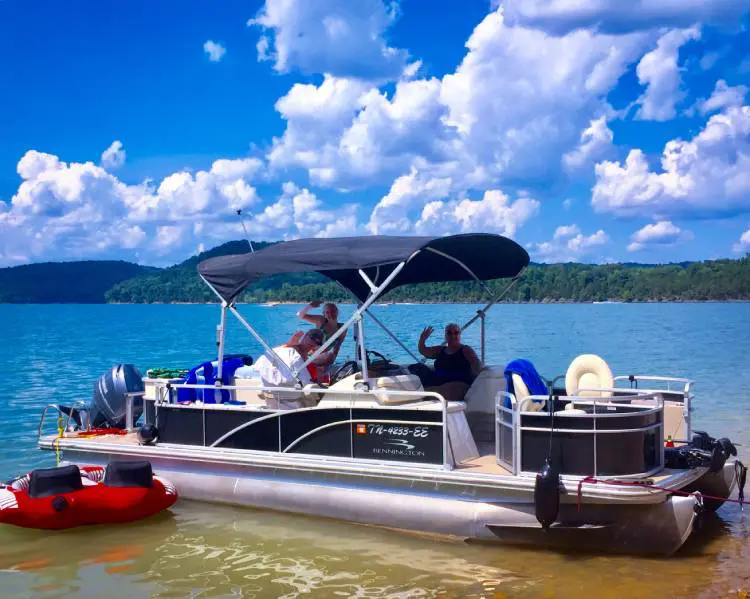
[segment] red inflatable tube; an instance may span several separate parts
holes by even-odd
[[[148,517],[172,506],[178,498],[176,490],[170,482],[153,474],[152,487],[110,487],[103,483],[104,467],[81,467],[82,489],[35,498],[28,495],[29,475],[20,478],[10,485],[0,489],[0,522],[27,528],[45,529],[49,530],[70,528],[85,525],[128,522]]]

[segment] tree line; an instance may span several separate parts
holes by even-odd
[[[604,301],[640,302],[651,301],[703,301],[750,300],[750,257],[735,260],[721,260],[672,265],[638,266],[619,264],[596,265],[576,264],[531,264],[501,301],[510,302],[581,302]],[[216,300],[214,294],[199,278],[194,270],[176,268],[170,272],[138,277],[119,283],[106,294],[107,300],[113,302],[211,302]],[[352,296],[339,285],[314,272],[303,275],[278,275],[249,286],[237,300],[242,303],[329,301],[341,302],[352,301]],[[487,299],[487,292],[477,283],[444,282],[399,287],[384,295],[381,301],[438,303],[447,302],[481,302]],[[508,284],[507,279],[487,282],[492,293],[500,293]]]
[[[531,264],[501,301],[512,302],[574,302],[611,301],[634,302],[663,301],[711,301],[750,300],[750,255],[743,258],[663,265],[613,264],[599,265],[577,264]],[[249,252],[248,241],[226,243],[169,268],[145,267],[126,262],[106,261],[86,261],[66,263],[45,263],[0,269],[0,303],[102,303],[137,303],[216,302],[216,297],[198,276],[197,266],[200,261],[215,256]],[[326,301],[345,302],[354,299],[339,285],[314,272],[268,277],[254,284],[244,291],[237,301],[246,303]],[[487,299],[487,292],[477,283],[446,282],[398,287],[377,301],[440,303],[447,302],[481,303]],[[497,294],[509,284],[506,279],[486,283],[492,293]],[[253,242],[254,250],[265,248],[269,243]]]

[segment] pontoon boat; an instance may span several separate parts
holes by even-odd
[[[730,441],[691,430],[692,383],[685,379],[629,375],[613,377],[604,361],[591,355],[574,359],[563,386],[549,380],[544,393],[530,394],[524,377],[503,367],[485,366],[468,389],[454,386],[426,390],[406,365],[396,364],[366,345],[365,322],[384,328],[392,340],[419,361],[369,309],[384,293],[404,284],[449,281],[475,281],[489,291],[487,280],[509,279],[510,285],[490,299],[465,326],[480,324],[480,360],[485,361],[485,322],[487,310],[505,295],[529,263],[528,253],[511,239],[489,234],[469,234],[441,237],[370,237],[297,240],[274,245],[253,253],[210,258],[197,266],[200,276],[216,294],[221,305],[217,336],[218,355],[200,379],[139,379],[133,368],[117,367],[99,389],[93,406],[48,406],[40,422],[40,448],[61,451],[66,462],[89,465],[124,459],[146,459],[186,498],[309,514],[392,528],[450,535],[464,539],[635,553],[672,554],[687,540],[703,510],[718,508],[738,486],[741,493],[746,471]],[[294,372],[240,313],[236,302],[247,285],[269,275],[317,271],[348,289],[359,303],[351,318]],[[265,387],[251,367],[238,369],[229,377],[224,349],[227,314],[234,315],[292,382],[286,387]],[[300,372],[348,330],[353,329],[357,360],[339,366],[328,384],[302,384]],[[53,433],[47,431],[53,412],[65,423]]]

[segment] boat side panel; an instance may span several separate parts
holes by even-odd
[[[157,427],[159,432],[159,438],[160,442],[190,445],[204,445],[204,429],[203,412],[199,410],[190,410],[167,407],[159,407],[156,416]]]
[[[242,409],[235,410],[173,406],[159,406],[157,416],[159,436],[161,442],[197,446],[210,446],[216,443],[216,447],[260,451],[298,453],[315,455],[440,464],[443,460],[442,412],[401,409],[363,409],[339,408],[273,412]]]
[[[643,472],[649,472],[659,464],[660,456],[661,431],[659,427],[641,431],[621,432],[614,434],[577,433],[564,433],[556,432],[552,437],[552,459],[556,461],[561,473],[572,475],[605,475],[609,476],[626,475]],[[531,431],[522,431],[522,470],[529,472],[540,471],[543,467],[549,451],[550,437],[549,432]]]

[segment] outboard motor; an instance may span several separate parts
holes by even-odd
[[[132,364],[120,364],[113,367],[96,382],[90,410],[91,427],[108,427],[124,429],[126,421],[126,393],[144,392],[144,383],[140,373]],[[133,413],[133,423],[137,420],[143,409],[143,396],[134,398]]]
[[[551,466],[549,458],[545,461],[544,468],[536,476],[534,495],[535,513],[537,519],[544,529],[548,530],[551,525],[557,518],[559,512],[560,496],[560,474],[556,467]]]

